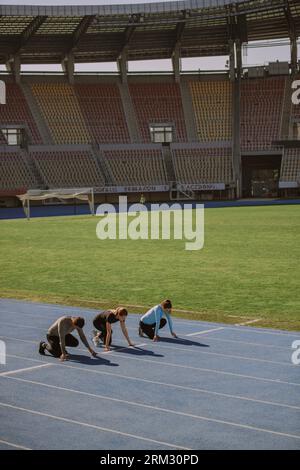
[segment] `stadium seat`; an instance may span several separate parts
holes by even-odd
[[[32,115],[25,98],[20,87],[16,84],[8,83],[6,87],[7,99],[6,97],[7,104],[1,106],[0,120],[0,124],[5,125],[13,125],[24,126],[29,133],[29,135],[32,144],[39,144],[43,143],[37,127],[35,123]]]
[[[104,158],[112,176],[114,185],[138,185],[161,184],[166,184],[167,180],[165,166],[161,150],[151,150],[147,149],[141,150],[131,149],[129,150],[104,150],[103,153]]]
[[[232,148],[196,148],[191,149],[172,149],[172,157],[177,181],[185,184],[206,183],[217,183],[215,182],[229,183],[233,182],[232,156]]]
[[[271,142],[280,138],[281,121],[284,98],[285,81],[285,77],[270,77],[258,79],[249,79],[242,81],[241,92],[241,151],[251,151],[270,150],[276,148]]]
[[[182,142],[187,140],[187,136],[183,111],[180,89],[178,85],[174,83],[138,83],[130,84],[129,88],[137,118],[143,141],[148,142],[152,141],[149,128],[150,124],[173,124],[175,128],[174,141]]]
[[[127,127],[126,120],[120,93],[116,84],[79,84],[74,87],[79,104],[87,126],[94,142],[103,143],[130,143],[129,131]]]
[[[11,193],[16,194],[20,194],[26,191],[27,189],[36,187],[36,182],[22,155],[22,152],[19,150],[13,150],[9,149],[0,152],[0,193],[3,194]]]
[[[230,81],[190,81],[189,84],[196,120],[199,141],[205,142],[222,141],[230,140],[232,137],[232,85]]]
[[[77,144],[90,143],[92,139],[85,123],[74,89],[71,85],[62,83],[36,83],[31,86],[32,92],[37,101],[50,130],[53,139],[56,144]]]
[[[55,149],[52,151],[31,151],[30,154],[34,160],[44,180],[49,188],[80,187],[85,187],[102,186],[104,183],[104,178],[95,162],[93,155],[88,151],[79,150],[77,151],[60,151]]]

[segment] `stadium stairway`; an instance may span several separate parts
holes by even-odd
[[[46,185],[44,180],[32,157],[31,156],[25,149],[21,149],[21,155],[25,163],[36,182],[36,188],[41,189],[45,189]]]
[[[40,110],[32,93],[29,85],[25,83],[21,83],[21,88],[25,98],[41,136],[44,144],[48,144],[49,145],[54,144],[51,134]]]
[[[182,101],[184,115],[187,133],[187,137],[189,142],[196,142],[199,140],[198,137],[197,129],[192,101],[189,89],[188,83],[181,81],[180,86]]]
[[[129,90],[128,83],[118,83],[118,85],[122,101],[124,112],[129,133],[131,142],[136,143],[141,142],[141,137],[138,124],[133,105]]]
[[[93,154],[95,158],[97,164],[104,178],[106,187],[107,186],[109,186],[113,185],[113,181],[109,168],[108,168],[104,159],[101,151],[97,143],[91,145]]]
[[[164,160],[166,170],[167,174],[167,178],[169,182],[175,182],[176,180],[175,172],[173,164],[172,156],[171,151],[169,146],[162,146],[162,152]]]

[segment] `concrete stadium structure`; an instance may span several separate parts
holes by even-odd
[[[16,194],[33,188],[94,187],[97,200],[112,200],[121,192],[128,192],[134,201],[144,192],[149,200],[191,198],[195,199],[294,196],[300,191],[300,105],[292,104],[292,82],[297,79],[299,72],[297,45],[300,29],[300,3],[294,0],[257,0],[232,2],[228,0],[191,0],[148,4],[93,6],[0,6],[0,61],[8,69],[0,75],[6,87],[6,104],[0,104],[0,190],[2,205],[17,205]],[[250,41],[290,38],[290,62],[276,62],[260,67],[242,67],[242,45]],[[216,56],[228,55],[228,71],[187,73],[180,69],[181,58]],[[173,73],[136,74],[128,72],[128,61],[172,58]],[[84,74],[75,72],[75,64],[84,62],[117,62],[119,72],[110,74]],[[21,64],[53,64],[62,64],[62,73],[22,73]]]

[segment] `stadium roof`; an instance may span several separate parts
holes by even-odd
[[[12,55],[19,55],[22,63],[60,63],[67,54],[73,53],[75,62],[105,62],[115,61],[125,50],[128,60],[163,59],[170,58],[176,47],[180,47],[181,58],[229,54],[229,41],[239,38],[243,42],[291,37],[298,38],[300,34],[300,0],[190,0],[155,3],[87,6],[18,6],[0,5],[0,63],[6,63]]]

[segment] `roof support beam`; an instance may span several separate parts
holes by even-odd
[[[131,26],[127,26],[124,33],[124,41],[119,52],[119,57],[121,57],[125,51],[126,52],[127,52],[133,35],[136,29],[136,26],[134,25],[129,25]]]
[[[125,49],[123,49],[122,53],[118,58],[117,60],[117,64],[121,80],[122,83],[127,83],[128,66],[127,49],[126,47]]]
[[[72,38],[69,44],[69,46],[66,52],[66,56],[67,55],[74,52],[74,51],[78,45],[81,39],[86,33],[88,29],[92,23],[95,19],[95,15],[90,15],[88,16],[84,16],[83,18],[78,25],[72,35]]]
[[[128,50],[134,33],[136,29],[136,23],[141,21],[141,17],[139,16],[135,19],[135,23],[131,24],[127,26],[124,32],[124,41],[119,52],[117,59],[117,64],[121,79],[122,83],[127,83],[128,65]]]
[[[180,82],[181,62],[181,42],[186,23],[187,14],[186,10],[182,12],[183,20],[178,23],[177,23],[175,35],[175,41],[172,52],[172,62],[175,81],[179,83]]]
[[[14,51],[14,54],[19,54],[23,48],[27,45],[30,40],[35,34],[41,26],[46,20],[48,16],[36,16],[25,29],[22,33],[19,42],[19,44]]]
[[[180,52],[181,52],[180,44],[178,44],[176,48],[174,50],[172,56],[173,73],[174,73],[175,82],[180,83],[181,62],[181,56]]]
[[[11,56],[7,62],[6,63],[6,68],[8,72],[12,73],[13,77],[14,75],[15,82],[19,84],[21,80],[21,74],[20,76],[21,68],[21,64],[20,55],[18,54],[14,54],[16,55]]]
[[[84,16],[76,28],[72,35],[72,38],[69,44],[66,52],[63,58],[61,63],[63,71],[67,77],[70,84],[74,84],[74,79],[75,63],[74,52],[79,43],[81,39],[87,31],[89,27],[93,21],[96,15],[90,15],[88,16]]]
[[[297,35],[296,28],[292,14],[288,3],[286,3],[284,10],[286,21],[288,26],[290,42],[291,62],[291,67],[292,75],[296,75],[298,67],[297,60]]]
[[[74,72],[75,68],[74,63],[74,54],[71,52],[65,56],[61,64],[62,66],[63,71],[67,77],[70,84],[74,84]]]

